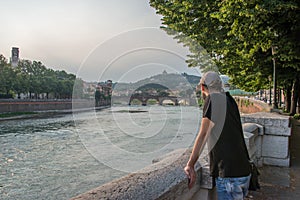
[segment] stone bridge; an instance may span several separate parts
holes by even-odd
[[[129,105],[131,105],[131,102],[135,99],[136,99],[142,102],[142,105],[145,106],[147,105],[147,101],[151,99],[153,99],[157,101],[158,103],[159,101],[159,105],[162,105],[164,100],[171,100],[175,105],[179,105],[178,102],[178,98],[175,96],[166,96],[154,95],[142,94],[136,93],[138,94],[134,94],[130,97],[129,101]]]

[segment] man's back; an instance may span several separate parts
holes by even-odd
[[[230,95],[229,93],[213,93],[209,95],[205,102],[204,111],[204,117],[208,117],[215,125],[213,128],[209,138],[209,144],[212,145],[210,149],[210,153],[211,175],[215,177],[238,177],[250,175],[250,171],[248,159],[248,154],[244,139],[240,117],[239,111],[235,101]]]

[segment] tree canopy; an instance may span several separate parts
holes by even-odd
[[[62,99],[65,98],[72,98],[73,87],[76,79],[77,91],[78,89],[78,83],[82,83],[74,74],[68,73],[63,70],[55,70],[45,67],[41,62],[37,61],[24,60],[20,60],[17,67],[11,67],[6,58],[2,55],[0,55],[0,94],[4,94],[7,96],[17,95],[19,98],[21,93],[28,94],[28,98],[40,98],[40,94],[45,94],[45,98],[49,98],[49,93],[52,98]],[[81,90],[82,92],[82,85]]]
[[[275,60],[278,77],[278,86],[285,90],[287,94],[293,87],[287,87],[287,81],[291,85],[295,85],[300,76],[300,44],[299,40],[300,30],[300,9],[298,0],[225,0],[150,0],[150,5],[156,9],[158,14],[162,15],[162,27],[169,34],[173,34],[175,38],[189,47],[191,52],[190,59],[187,60],[189,66],[196,66],[206,70],[217,70],[231,77],[231,82],[240,88],[250,92],[269,87],[269,77],[273,75],[273,58]],[[294,89],[293,92],[299,92]]]

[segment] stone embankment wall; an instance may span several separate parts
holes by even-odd
[[[93,100],[79,100],[81,99],[75,100],[70,100],[72,99],[68,100],[1,100],[0,103],[0,113],[15,112],[24,112],[45,111],[66,110],[71,110],[72,108],[74,109],[91,108],[95,106],[95,101]]]
[[[125,200],[130,199],[144,199],[171,200],[175,199],[182,200],[209,200],[216,199],[216,193],[213,184],[212,179],[209,175],[209,171],[208,160],[206,156],[200,158],[196,166],[197,176],[197,183],[190,191],[187,186],[188,181],[183,169],[190,155],[190,150],[178,150],[167,155],[163,158],[155,159],[152,165],[136,173],[130,174],[120,179],[113,181],[71,199],[73,200],[112,199]],[[245,140],[251,159],[256,162],[258,166],[266,165],[289,166],[289,139],[291,132],[289,125],[290,118],[273,113],[256,113],[256,114],[241,115],[242,120]]]

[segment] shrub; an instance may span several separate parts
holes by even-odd
[[[300,120],[300,114],[295,114],[294,117],[294,119],[299,120]]]

